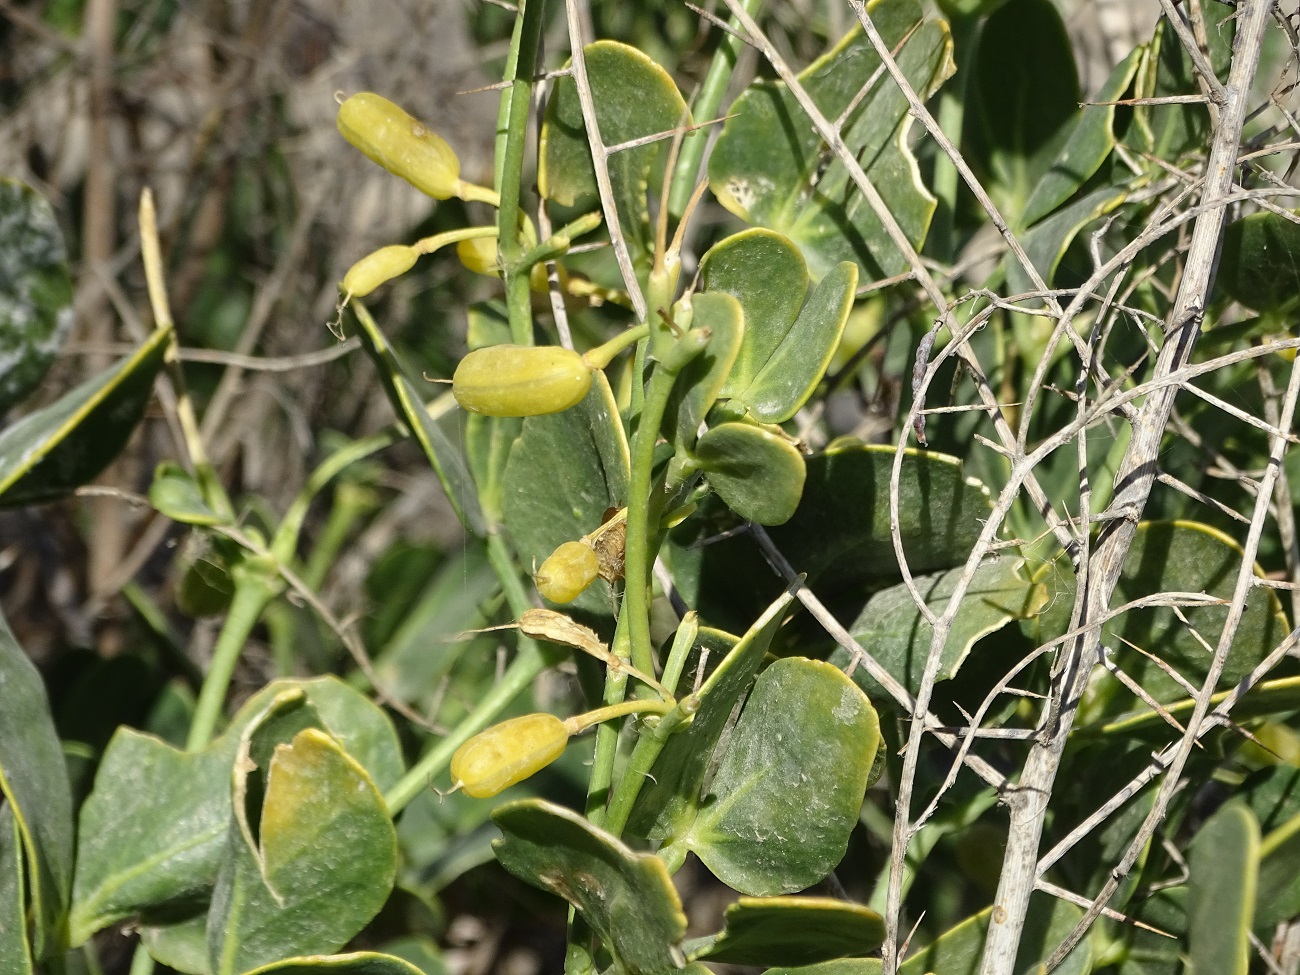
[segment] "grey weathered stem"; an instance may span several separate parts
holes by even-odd
[[[1157,457],[1179,384],[1154,387],[1134,419],[1132,439],[1118,471],[1111,511],[1117,516],[1102,529],[1082,581],[1083,624],[1098,621],[1067,648],[1046,727],[1028,756],[1018,789],[1006,798],[1011,814],[1007,848],[980,971],[984,975],[1005,975],[1012,972],[1035,879],[1038,851],[1048,802],[1079,700],[1101,645],[1100,618],[1105,614],[1157,473]],[[1238,27],[1232,65],[1209,157],[1202,201],[1210,204],[1230,194],[1248,96],[1273,0],[1244,0],[1239,4]],[[1156,381],[1188,363],[1201,327],[1206,297],[1213,280],[1225,214],[1222,204],[1206,210],[1196,220],[1182,278],[1155,371]]]

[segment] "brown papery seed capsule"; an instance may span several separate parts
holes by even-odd
[[[563,721],[550,713],[535,713],[507,720],[484,731],[465,742],[455,753],[451,761],[450,770],[453,781],[473,798],[488,798],[527,778],[557,759],[565,749],[570,733]]]
[[[585,397],[591,385],[593,370],[577,352],[557,346],[532,346],[498,345],[475,350],[462,359],[453,375],[453,394],[461,407],[471,412],[500,417],[523,417],[561,412],[575,405]]]
[[[545,560],[535,574],[535,583],[540,594],[545,598],[556,603],[568,603],[575,599],[590,586],[600,572],[599,559],[591,544],[581,540],[563,543]]]
[[[420,252],[413,247],[402,245],[390,245],[378,249],[355,263],[344,276],[342,283],[343,291],[356,297],[365,297],[386,282],[403,274],[414,266]]]
[[[457,195],[460,185],[460,163],[455,153],[441,137],[388,99],[370,92],[360,92],[346,99],[340,107],[336,121],[338,129],[345,139],[369,158],[390,172],[404,179],[431,197],[445,199]]]

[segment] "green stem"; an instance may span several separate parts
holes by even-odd
[[[652,713],[664,715],[674,709],[675,705],[662,700],[633,699],[602,707],[589,712],[571,717],[564,722],[571,734],[576,735],[593,726],[630,714]]]
[[[497,236],[499,228],[495,226],[472,226],[447,231],[418,240],[411,246],[424,255],[432,254],[444,246],[466,240],[487,238]]]
[[[531,298],[529,284],[529,268],[523,265],[523,243],[520,237],[521,191],[532,91],[542,26],[544,7],[542,0],[521,0],[504,80],[510,83],[503,93],[498,125],[504,122],[505,133],[498,132],[496,185],[500,196],[498,215],[499,245],[501,253],[512,341],[520,345],[532,345]]]
[[[735,35],[724,31],[701,86],[692,104],[692,114],[695,122],[704,122],[715,118],[730,81],[744,43]],[[709,128],[703,128],[687,134],[683,139],[667,203],[669,213],[676,218],[681,218],[696,184],[700,164],[709,136]],[[743,0],[743,8],[752,17],[756,17],[762,6],[762,0]],[[729,23],[734,28],[739,28],[739,22],[734,16]]]
[[[654,673],[649,624],[649,576],[651,564],[649,517],[654,486],[652,482],[654,451],[663,417],[678,372],[702,350],[710,337],[707,332],[697,330],[686,333],[654,370],[633,439],[627,516],[624,607],[627,614],[631,661],[634,667],[646,673]]]
[[[155,968],[155,964],[153,959],[144,948],[143,945],[139,945],[136,950],[133,956],[131,966],[129,971],[129,975],[153,975]]]
[[[287,562],[293,557],[308,509],[315,497],[335,476],[352,464],[404,439],[404,435],[395,425],[372,436],[351,442],[324,460],[313,472],[290,506],[280,523],[271,544],[271,551],[280,561]]]
[[[698,614],[691,610],[683,618],[674,637],[674,641],[663,671],[662,684],[674,696],[679,693],[678,685],[687,660],[698,635]]]
[[[389,813],[394,817],[439,774],[448,766],[453,755],[459,746],[492,723],[517,696],[531,686],[540,673],[563,657],[562,652],[544,649],[535,641],[520,634],[518,641],[518,652],[501,678],[452,732],[419,760],[385,797]],[[487,539],[488,559],[498,576],[512,612],[517,618],[532,606],[509,552],[500,536],[490,534]]]
[[[637,798],[655,761],[672,733],[682,728],[699,708],[699,698],[690,694],[664,715],[660,722],[652,728],[648,727],[642,733],[611,797],[602,827],[617,836],[621,835]]]
[[[590,822],[597,827],[603,824],[607,802],[610,797],[620,729],[610,725],[601,725],[596,732],[596,742],[588,785],[586,808],[585,812]],[[606,706],[613,706],[623,702],[627,694],[628,672],[609,668],[607,672],[603,699]],[[621,659],[627,660],[631,654],[628,636],[629,604],[625,597],[622,605],[611,649]]]
[[[536,264],[552,260],[567,253],[574,239],[589,233],[598,227],[604,219],[600,212],[593,212],[582,216],[568,224],[531,249],[521,260],[524,266],[522,270],[530,272]]]
[[[592,367],[598,369],[605,369],[615,357],[626,348],[646,337],[649,333],[649,324],[642,324],[629,329],[610,340],[584,354],[585,361]]]
[[[213,737],[234,669],[250,633],[268,604],[278,591],[277,578],[272,560],[246,554],[232,570],[235,586],[232,602],[213,652],[213,658],[199,697],[189,731],[186,746],[188,752],[200,751]]]

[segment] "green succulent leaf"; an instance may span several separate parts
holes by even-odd
[[[223,519],[204,502],[199,484],[178,463],[166,461],[158,465],[149,492],[150,504],[161,513],[179,523],[201,526],[219,525]]]
[[[809,459],[803,498],[793,518],[770,534],[797,571],[808,572],[809,578],[838,591],[899,575],[890,530],[889,488],[895,448],[847,441],[832,443],[825,451]],[[943,454],[909,449],[904,454],[900,477],[899,530],[911,573],[925,573],[962,564],[970,553],[990,508],[986,490],[980,483],[964,476],[959,459]]]
[[[987,175],[988,189],[999,209],[1011,219],[1026,211],[1026,204],[1041,180],[1051,175],[1080,107],[1079,84],[1072,45],[1061,16],[1050,0],[1009,0],[985,21],[974,53],[966,134],[968,159]]]
[[[1042,609],[1049,597],[1045,586],[1026,579],[1020,558],[1005,555],[979,565],[954,617],[942,653],[938,680],[954,678],[976,642],[1015,620],[1030,618]],[[929,651],[933,629],[917,607],[907,586],[901,583],[873,594],[849,631],[897,679],[913,694],[918,689]],[[945,611],[956,584],[964,572],[963,568],[913,577],[913,582],[932,612],[939,616]],[[853,676],[870,696],[884,697],[885,691],[860,667]],[[831,659],[835,662],[847,662],[847,655],[841,648]]]
[[[235,821],[230,830],[224,858],[213,894],[207,925],[209,964],[213,975],[233,975],[298,954],[326,953],[344,945],[370,920],[388,898],[396,875],[397,839],[382,796],[365,771],[332,736],[315,727],[304,727],[285,744],[283,738],[297,721],[311,719],[307,713],[264,722],[247,733],[242,751],[249,759],[235,764]],[[245,813],[257,813],[256,822]]]
[[[601,140],[608,147],[691,124],[691,113],[670,74],[639,50],[615,41],[601,40],[582,49]],[[558,79],[549,102],[541,137],[538,183],[543,196],[566,206],[588,203],[596,196],[597,184],[576,85],[571,75]],[[617,152],[609,158],[609,176],[622,230],[643,273],[649,270],[647,259],[653,248],[647,197],[651,176],[666,144],[661,141]]]
[[[719,767],[700,810],[682,844],[701,859],[722,882],[749,895],[773,895],[802,890],[825,878],[843,857],[858,815],[880,740],[879,718],[864,693],[840,670],[831,664],[800,658],[779,659],[760,674],[724,750]]]
[[[1031,899],[1012,975],[1028,975],[1035,972],[1070,932],[1082,916],[1081,908],[1036,892]],[[977,970],[993,908],[988,908],[948,930],[930,945],[911,955],[900,969],[900,975],[921,975],[928,972],[956,972]],[[1091,971],[1092,950],[1086,938],[1052,971],[1069,975],[1083,975]]]
[[[397,417],[406,426],[433,468],[451,505],[467,531],[479,537],[486,535],[486,524],[464,454],[452,442],[431,414],[417,388],[406,376],[406,369],[363,304],[354,300],[351,306],[361,326],[360,339],[374,363],[382,384]]]
[[[666,975],[681,968],[681,942],[686,930],[686,918],[664,862],[656,855],[634,852],[616,838],[571,811],[535,798],[508,803],[495,811],[492,818],[503,834],[493,845],[501,866],[518,878],[561,897],[573,905],[602,940],[621,970],[633,975]]]
[[[178,922],[154,925],[143,925],[140,929],[141,943],[155,961],[168,966],[186,975],[209,975],[206,938],[206,917],[204,913]]]
[[[1119,141],[1115,130],[1117,106],[1105,103],[1121,99],[1132,85],[1145,51],[1139,46],[1114,68],[1106,82],[1090,104],[1080,109],[1063,146],[1050,163],[1046,172],[1034,183],[1019,219],[1020,226],[1029,227],[1053,212],[1070,198],[1096,173]]]
[[[705,293],[720,292],[734,296],[743,308],[746,330],[740,352],[722,391],[764,422],[782,423],[794,415],[813,392],[834,355],[852,307],[857,281],[857,266],[847,261],[833,267],[804,301],[809,279],[805,262],[796,246],[780,234],[755,228],[729,237],[712,247],[701,260],[700,276]]]
[[[403,760],[394,728],[384,712],[359,692],[331,676],[309,680],[274,682],[248,700],[224,733],[201,752],[185,753],[150,735],[127,728],[119,729],[104,752],[92,791],[81,809],[79,831],[80,843],[69,926],[74,946],[109,924],[138,915],[156,924],[206,908],[223,857],[232,816],[231,776],[240,739],[250,725],[267,720],[268,708],[279,709],[284,698],[309,704],[312,720],[325,726],[369,772],[382,789],[392,786],[403,773]],[[157,958],[186,971],[170,959],[184,957],[184,946],[195,941],[194,934],[170,932],[170,925],[156,928],[155,940],[163,944]]]
[[[837,349],[853,305],[858,276],[857,265],[846,261],[833,267],[815,287],[793,325],[748,388],[736,394],[736,401],[746,406],[751,415],[763,422],[781,423],[792,418],[811,396],[819,384]]]
[[[726,910],[724,930],[687,947],[689,958],[738,965],[807,965],[838,958],[864,955],[878,948],[885,936],[884,921],[875,911],[862,905],[821,897],[783,897],[765,898],[742,897]]]
[[[1256,900],[1253,927],[1260,932],[1272,931],[1278,923],[1292,919],[1300,913],[1300,879],[1294,867],[1300,854],[1300,814],[1296,814],[1270,831],[1258,846],[1258,882],[1255,889]]]
[[[787,591],[774,601],[712,671],[699,689],[700,706],[693,721],[685,730],[670,737],[652,768],[629,821],[628,832],[654,841],[675,840],[688,829],[700,807],[701,792],[710,758],[724,731],[734,708],[750,685],[793,599],[793,594]]]
[[[1046,283],[1051,285],[1061,261],[1075,238],[1088,226],[1118,208],[1128,198],[1128,189],[1108,186],[1094,191],[1054,212],[1022,235],[1022,243],[1027,255]],[[1009,255],[1006,261],[1008,289],[1015,295],[1037,290],[1023,266]]]
[[[729,210],[750,223],[783,233],[801,249],[818,280],[843,261],[855,262],[866,279],[877,280],[905,270],[903,258],[843,167],[821,140],[785,83],[762,81],[753,85],[736,101],[710,158],[708,176],[713,195]],[[914,247],[924,240],[935,203],[921,181],[907,138],[910,120],[906,98],[883,70],[875,52],[860,30],[855,30],[797,76],[823,116],[833,121],[853,106],[842,132],[848,151],[856,157]],[[926,100],[953,71],[950,34],[943,20],[926,18],[917,0],[876,0],[868,5],[872,20],[917,94]],[[874,78],[873,87],[854,105],[866,82]]]
[[[1139,151],[1166,161],[1175,162],[1186,153],[1203,151],[1209,133],[1210,117],[1203,104],[1138,104],[1133,109],[1134,121],[1127,143]],[[1199,74],[1171,25],[1162,19],[1137,77],[1135,96],[1141,99],[1202,94]],[[1231,61],[1236,19],[1233,8],[1219,4],[1210,4],[1202,12],[1207,59],[1219,80],[1226,80]],[[1153,161],[1149,166],[1152,173],[1164,171]]]
[[[720,395],[729,376],[733,375],[746,335],[746,319],[742,304],[731,294],[707,291],[691,297],[692,327],[709,329],[712,335],[704,351],[691,360],[680,372],[666,410],[663,428],[666,440],[687,449],[694,443],[701,424]]]
[[[603,374],[597,373],[587,397],[570,411],[526,418],[521,436],[513,448],[505,472],[503,508],[507,527],[524,566],[540,565],[563,542],[578,539],[599,527],[608,508],[625,506],[628,497],[629,451],[613,395]],[[592,613],[607,616],[611,607],[603,586],[593,586],[568,605]]]
[[[421,970],[409,962],[391,955],[369,951],[364,951],[338,955],[292,958],[271,963],[248,971],[245,975],[425,975]]]
[[[92,793],[81,810],[80,841],[70,927],[72,944],[82,944],[97,930],[132,916],[168,910],[180,914],[202,910],[212,889],[230,819],[229,780],[234,753],[231,740],[219,740],[201,753],[184,753],[149,735],[124,727],[116,732],[103,756]]]
[[[1256,685],[1232,707],[1235,720],[1284,715],[1300,709],[1300,677],[1287,677],[1263,681]],[[1145,707],[1115,717],[1096,727],[1100,733],[1154,740],[1161,738],[1169,727],[1165,714],[1183,723],[1193,712],[1196,701],[1190,697],[1162,705],[1165,715]],[[1226,690],[1211,696],[1210,704],[1213,708],[1226,700],[1232,691]]]
[[[1274,324],[1273,330],[1283,330],[1290,324],[1286,315],[1300,303],[1300,226],[1280,215],[1269,211],[1262,211],[1229,223],[1224,233],[1216,284],[1231,298],[1268,316]]]
[[[73,291],[64,239],[51,205],[30,187],[15,180],[0,177],[0,365],[0,416],[35,389],[47,372],[71,330],[73,322]]]
[[[1182,607],[1187,623],[1182,623],[1171,608],[1132,609],[1105,625],[1105,644],[1115,650],[1112,660],[1159,702],[1168,704],[1186,697],[1186,690],[1148,655],[1152,655],[1198,686],[1204,680],[1212,657],[1195,634],[1215,646],[1223,626],[1241,563],[1242,550],[1231,538],[1209,526],[1191,522],[1151,522],[1140,525],[1132,543],[1112,603],[1116,607],[1145,596],[1168,592],[1202,593],[1223,599],[1223,605]],[[1219,683],[1225,689],[1239,683],[1280,640],[1288,628],[1275,594],[1262,586],[1252,588]],[[1128,693],[1111,681],[1103,695],[1114,691],[1116,703],[1132,701]]]
[[[30,917],[30,944],[32,956],[43,959],[63,949],[66,917],[72,884],[73,856],[73,824],[72,799],[65,761],[41,677],[16,640],[6,621],[0,616],[0,795],[11,818],[1,824],[0,849],[8,850],[0,871],[11,871],[14,859],[20,855],[25,862],[26,900]],[[9,846],[16,831],[18,851]]]
[[[806,262],[798,248],[785,236],[770,230],[755,228],[729,236],[712,247],[701,258],[699,272],[703,293],[727,293],[738,301],[743,311],[746,330],[742,344],[722,391],[725,396],[736,396],[748,388],[787,337],[804,303],[810,280]]]
[[[714,491],[739,517],[765,525],[778,525],[788,521],[797,508],[803,488],[806,471],[803,456],[785,437],[752,423],[732,422],[712,427],[698,440],[694,455]]]
[[[27,928],[23,839],[9,805],[0,806],[0,975],[33,975],[34,970]]]
[[[1228,975],[1247,975],[1251,953],[1250,937],[1254,912],[1259,865],[1260,833],[1258,821],[1246,805],[1234,802],[1224,806],[1201,827],[1191,844],[1188,859],[1188,952],[1192,971]]]
[[[53,403],[23,417],[0,433],[0,506],[15,506],[54,500],[94,479],[120,452],[143,415],[172,332],[168,328],[155,331],[131,357],[59,398]]]

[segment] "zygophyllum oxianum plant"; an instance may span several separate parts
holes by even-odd
[[[232,502],[211,464],[183,381],[150,196],[141,202],[141,241],[156,329],[133,357],[0,433],[0,500],[14,506],[58,497],[91,479],[123,445],[160,373],[169,376],[188,456],[157,468],[148,503],[195,534],[176,602],[189,615],[222,617],[211,660],[178,742],[122,726],[94,761],[94,781],[77,809],[39,677],[6,631],[0,647],[0,974],[71,970],[97,932],[128,922],[140,935],[131,973],[408,975],[443,971],[432,939],[390,925],[484,861],[568,902],[565,972],[652,975],[732,963],[803,975],[1216,972],[1295,971],[1300,891],[1300,684],[1293,649],[1300,571],[1289,446],[1300,381],[1291,329],[1300,288],[1291,89],[1259,69],[1293,71],[1293,13],[1264,0],[1168,3],[1153,38],[1129,51],[1085,104],[1062,16],[1048,0],[851,1],[854,27],[800,71],[787,64],[756,0],[726,0],[708,64],[688,100],[670,74],[634,46],[580,37],[579,3],[566,4],[572,55],[563,66],[541,60],[545,4],[525,0],[516,15],[499,107],[493,187],[468,182],[449,143],[382,93],[343,93],[337,127],[347,143],[437,201],[458,198],[477,222],[361,256],[341,280],[338,328],[358,335],[395,413],[392,427],[337,447],[280,518]],[[399,618],[370,645],[318,595],[337,546],[299,555],[312,500],[399,441],[411,441],[435,471],[468,541],[415,601],[398,603],[409,563],[374,573],[376,614]],[[468,309],[467,349],[444,391],[428,382],[368,308],[390,283],[451,243],[467,270],[499,277],[503,295]],[[15,285],[6,330],[28,314],[21,364],[5,373],[6,404],[32,391],[64,333],[69,290],[58,231],[35,193],[5,183],[2,213],[26,235],[0,242]],[[225,703],[239,656],[262,624],[279,642],[339,640],[357,666],[270,682],[228,716]],[[733,896],[718,923],[691,933],[675,876],[691,858]],[[771,74],[726,101],[747,44]],[[557,672],[576,675],[571,694],[543,693]]]

